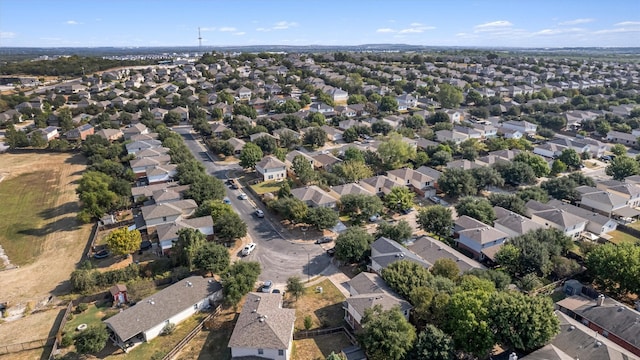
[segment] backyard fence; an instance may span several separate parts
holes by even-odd
[[[0,345],[0,355],[4,355],[9,354],[16,353],[28,350],[36,349],[45,347],[50,345],[55,342],[55,337],[50,337],[52,338],[34,340],[26,342],[14,344],[6,345]]]
[[[302,330],[294,333],[293,338],[294,340],[298,340],[310,338],[318,336],[343,332],[348,336],[351,341],[352,336],[344,326],[340,327],[330,328],[326,329],[306,330]]]
[[[211,314],[206,317],[192,330],[171,350],[161,359],[164,360],[171,360],[201,331],[206,321],[210,320],[213,317],[219,314],[221,310],[221,305],[218,305]]]
[[[49,360],[53,360],[56,354],[58,349],[59,343],[62,337],[62,331],[68,320],[68,318],[72,311],[74,304],[73,302],[69,302],[61,320],[57,330],[55,332],[56,334],[50,354],[48,358]]]

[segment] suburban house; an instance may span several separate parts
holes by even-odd
[[[580,207],[599,212],[604,215],[610,217],[614,217],[631,218],[640,215],[639,211],[630,207],[627,203],[628,199],[613,192],[594,189],[596,191],[584,192],[582,193]]]
[[[150,167],[146,168],[145,172],[148,184],[154,184],[172,181],[177,174],[177,165],[173,164],[166,164],[164,165],[157,165]]]
[[[464,141],[469,139],[469,136],[467,134],[456,131],[446,130],[440,130],[435,132],[437,142],[452,142],[456,144],[460,144]]]
[[[619,181],[613,180],[603,181],[596,184],[596,188],[605,191],[618,195],[626,199],[626,203],[631,207],[636,207],[640,206],[640,187],[638,184],[630,183],[624,183]]]
[[[292,170],[293,160],[294,160],[296,156],[301,156],[307,160],[308,160],[311,166],[315,168],[315,163],[313,157],[306,153],[302,152],[298,150],[294,150],[290,152],[285,156],[285,163],[287,167],[291,172]]]
[[[337,201],[337,199],[333,197],[328,193],[323,190],[319,187],[315,185],[308,186],[292,189],[291,192],[292,196],[300,200],[306,204],[310,207],[322,207],[335,208]]]
[[[133,200],[136,201],[143,197],[153,199],[154,194],[161,192],[169,191],[176,192],[182,194],[189,189],[189,185],[179,185],[176,183],[162,183],[158,184],[143,186],[133,187],[131,188]]]
[[[498,206],[495,206],[494,209],[496,216],[493,227],[509,235],[508,238],[517,237],[535,229],[544,228],[545,226],[521,215]]]
[[[239,155],[246,144],[247,143],[243,140],[234,137],[227,140],[227,142],[232,146],[234,155]]]
[[[618,222],[599,213],[597,213],[584,208],[578,207],[556,199],[552,199],[546,204],[561,210],[563,210],[586,220],[587,222],[585,230],[597,236],[616,230]]]
[[[408,110],[408,109],[417,107],[418,102],[416,98],[410,94],[406,93],[396,97],[396,100],[398,104],[398,109],[399,111]]]
[[[614,132],[613,130],[608,132],[606,138],[608,142],[609,142],[626,145],[630,146],[634,146],[636,144],[637,138],[636,136],[632,134],[615,131]]]
[[[179,324],[197,312],[209,308],[213,303],[222,299],[222,287],[220,283],[212,279],[206,279],[200,276],[190,276],[138,302],[134,305],[104,321],[110,334],[110,338],[116,346],[120,347],[126,352],[132,348],[144,342],[148,342],[157,337],[168,324]]]
[[[515,140],[522,138],[525,134],[519,130],[515,129],[505,128],[500,128],[498,132],[498,134],[504,135],[503,136],[507,139],[517,139]]]
[[[338,88],[331,88],[327,93],[332,99],[335,103],[346,103],[348,99],[348,92]]]
[[[371,264],[367,267],[372,271],[381,274],[382,270],[394,262],[402,260],[406,260],[415,262],[428,269],[431,265],[397,242],[393,240],[384,237],[380,237],[371,244],[371,257],[370,255]]]
[[[400,169],[392,170],[387,172],[387,177],[396,182],[401,183],[411,188],[416,192],[425,197],[436,195],[435,183],[437,179],[431,176],[416,170],[409,168],[402,168]]]
[[[341,141],[343,138],[343,131],[331,126],[326,125],[322,125],[320,128],[325,131],[327,135],[327,139],[334,142]]]
[[[532,220],[543,225],[547,228],[552,227],[562,231],[567,237],[578,238],[582,232],[586,229],[587,220],[573,214],[563,209],[558,209],[550,205],[544,204],[534,200],[529,200],[526,205],[528,215],[530,215]]]
[[[49,142],[50,140],[58,138],[60,135],[58,131],[58,128],[54,126],[49,126],[43,129],[37,129],[33,131],[27,135],[30,139],[33,136],[37,136],[41,137],[44,141]]]
[[[335,165],[343,162],[342,160],[334,156],[330,153],[324,154],[326,153],[321,153],[316,155],[312,156],[313,160],[313,164],[314,168],[318,169],[322,169],[328,171]]]
[[[136,153],[136,158],[154,157],[159,156],[167,156],[169,152],[169,148],[163,147],[155,147],[157,148],[152,148],[146,149]]]
[[[99,136],[111,142],[115,141],[123,137],[123,132],[119,129],[103,129],[101,130],[95,131],[95,135]]]
[[[640,312],[603,295],[599,295],[597,299],[592,299],[578,295],[574,295],[557,302],[556,306],[561,312],[578,321],[592,330],[596,331],[601,337],[605,338],[637,356],[640,356],[640,326],[638,326],[638,320],[640,317]]]
[[[244,87],[240,87],[236,92],[237,96],[240,100],[250,100],[252,95],[252,91],[249,89],[243,86]]]
[[[162,156],[143,157],[130,160],[130,166],[135,175],[136,179],[146,176],[147,169],[157,166],[168,165],[171,161],[170,155],[160,155]]]
[[[295,309],[288,309],[282,308],[282,295],[271,293],[248,293],[241,312],[237,319],[236,324],[228,344],[233,359],[260,359],[289,360],[291,355],[295,317]]]
[[[179,239],[178,232],[182,229],[192,229],[197,230],[209,238],[214,234],[214,224],[211,216],[205,216],[201,217],[188,219],[178,219],[172,223],[161,224],[156,227],[156,232],[162,253],[163,254],[167,253],[172,247],[174,242],[175,242]]]
[[[423,236],[413,241],[413,245],[409,245],[409,249],[425,261],[433,265],[438,259],[449,259],[455,262],[459,269],[461,274],[472,269],[485,269],[485,267],[479,262],[468,257],[444,243],[428,236]]]
[[[454,232],[456,244],[461,248],[465,249],[471,252],[477,260],[482,260],[488,259],[494,261],[495,255],[505,241],[510,235],[493,227],[468,216],[464,215],[456,220],[454,224]]]
[[[331,187],[329,191],[329,195],[339,200],[342,196],[352,194],[375,195],[363,187],[356,183],[349,183],[343,185],[335,186]]]
[[[145,224],[145,228],[148,229],[162,224],[173,223],[178,219],[187,218],[193,215],[198,206],[195,201],[191,199],[181,200],[168,203],[164,203],[145,206],[141,207],[141,213]]]
[[[395,181],[384,175],[380,175],[369,178],[360,180],[359,183],[362,187],[370,191],[371,193],[379,195],[385,195],[389,193],[393,187],[400,186],[406,186],[402,183],[399,183]]]
[[[227,130],[231,131],[228,127],[221,122],[216,122],[211,125],[211,129],[212,135],[213,135],[219,138],[222,137],[223,132]]]
[[[68,131],[64,134],[67,140],[76,140],[74,141],[80,140],[84,141],[88,135],[93,135],[95,130],[95,128],[90,124],[85,124]]]
[[[611,340],[599,334],[598,331],[591,329],[578,320],[556,309],[555,314],[558,318],[560,323],[560,331],[547,345],[525,356],[520,358],[520,360],[567,360],[571,359],[590,360],[617,360],[621,359],[636,360],[640,358],[636,356],[630,351],[626,350]]]
[[[123,132],[125,140],[129,140],[132,136],[136,135],[140,135],[149,134],[149,130],[144,124],[140,123],[137,124],[133,125],[132,125],[124,129]]]
[[[278,159],[272,155],[264,156],[263,159],[255,165],[255,169],[258,174],[262,175],[262,181],[281,181],[287,178],[286,169],[286,164]]]
[[[361,322],[366,310],[378,305],[382,306],[383,310],[389,310],[395,307],[399,308],[404,317],[408,320],[412,306],[392,290],[378,274],[362,272],[347,282],[350,296],[345,300],[344,305],[345,314],[344,318],[351,328],[355,330],[361,329]]]
[[[130,143],[126,144],[125,146],[127,150],[128,154],[136,154],[136,153],[146,149],[150,149],[163,146],[160,140],[148,140],[146,141],[137,141]]]

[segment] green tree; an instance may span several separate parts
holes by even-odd
[[[396,169],[401,167],[409,161],[415,158],[416,153],[416,149],[407,142],[403,140],[402,136],[400,134],[394,133],[384,142],[379,145],[377,153],[386,169]]]
[[[374,360],[402,360],[411,348],[416,337],[415,329],[406,319],[398,307],[388,310],[384,310],[380,304],[366,310],[361,322],[362,328],[358,335],[358,339],[364,348],[369,359]]]
[[[548,193],[552,197],[559,200],[567,200],[571,202],[574,202],[580,199],[580,195],[575,189],[578,185],[575,181],[568,177],[561,177],[557,178],[550,179],[542,183],[540,187]]]
[[[190,271],[194,268],[194,264],[196,256],[200,251],[200,249],[206,244],[206,237],[203,233],[196,229],[186,228],[178,230],[178,240],[172,245],[176,255],[173,258],[177,265],[186,266]]]
[[[458,88],[454,86],[450,85],[446,83],[438,84],[439,90],[437,98],[442,107],[446,109],[451,109],[458,108],[463,101],[463,95],[462,91]]]
[[[336,353],[332,351],[326,358],[325,360],[344,360],[344,359],[340,354],[336,354]]]
[[[82,354],[87,354],[96,353],[102,350],[106,346],[109,335],[106,327],[102,324],[97,325],[93,325],[83,331],[75,337],[75,346],[77,351]]]
[[[190,186],[185,195],[188,198],[192,199],[201,204],[210,200],[220,200],[224,197],[225,191],[225,187],[221,180],[201,172]]]
[[[418,115],[412,115],[402,121],[403,126],[407,127],[412,129],[419,130],[425,127],[426,125],[425,119],[422,116]]]
[[[491,167],[477,167],[479,168],[474,168],[468,171],[472,175],[474,179],[478,189],[483,189],[489,186],[493,186],[502,187],[504,184],[504,180],[500,174],[497,170]],[[464,175],[463,179],[467,177]]]
[[[216,243],[208,242],[198,249],[195,255],[194,261],[193,261],[195,268],[205,271],[211,274],[220,274],[230,266],[230,257],[228,249],[224,246]]]
[[[412,350],[411,350],[406,358],[408,360],[454,360],[455,350],[453,340],[441,330],[429,323],[419,334]]]
[[[496,217],[495,213],[491,204],[488,199],[468,196],[460,199],[459,203],[455,206],[458,216],[466,215],[484,223],[490,225],[492,225]]]
[[[441,239],[450,237],[453,224],[452,213],[450,209],[440,205],[436,205],[420,209],[417,216],[417,222],[423,230],[436,235]]]
[[[373,241],[373,236],[368,233],[365,229],[358,227],[350,227],[338,236],[335,242],[335,255],[337,259],[351,263],[357,263],[365,259],[369,251],[370,245]]]
[[[368,178],[373,176],[373,172],[370,167],[363,162],[357,161],[344,161],[344,162],[336,164],[332,167],[331,172],[343,179],[346,183],[356,182],[362,179]]]
[[[326,122],[326,118],[324,114],[317,112],[311,112],[307,117],[307,121],[311,124],[316,124],[320,126],[324,125]]]
[[[210,216],[214,219],[218,218],[223,214],[227,214],[235,212],[231,206],[231,205],[225,203],[219,200],[210,200],[201,204],[196,211],[195,217],[199,217],[206,216]]]
[[[565,163],[558,159],[557,159],[553,161],[552,166],[550,172],[551,175],[556,176],[567,171],[568,169],[567,165]]]
[[[516,161],[507,163],[503,162],[497,163],[493,166],[500,174],[506,183],[515,186],[527,185],[536,183],[537,179],[535,172],[528,164],[520,161]]]
[[[287,283],[286,288],[287,293],[291,294],[295,297],[297,301],[300,296],[304,294],[304,286],[298,276],[292,276],[287,279]]]
[[[312,208],[309,208],[307,212],[305,222],[310,225],[315,226],[318,230],[329,229],[333,227],[337,224],[339,220],[338,213],[331,208],[323,207],[316,207]]]
[[[392,263],[382,270],[382,276],[386,283],[400,295],[405,298],[408,298],[414,289],[421,287],[429,286],[430,282],[433,277],[429,271],[422,265],[413,261],[405,260],[400,260]]]
[[[252,143],[246,143],[241,151],[239,158],[240,160],[240,165],[244,168],[254,168],[256,164],[264,157],[263,152],[261,148],[257,145]]]
[[[316,176],[313,167],[307,158],[301,155],[296,155],[292,162],[292,167],[296,175],[302,184],[305,185],[315,180]]]
[[[118,197],[116,193],[110,190],[110,185],[112,178],[103,173],[95,171],[88,171],[83,174],[76,191],[79,195],[81,203],[81,211],[78,217],[85,222],[89,221],[93,218],[99,218],[107,212],[114,209]]]
[[[240,301],[248,292],[252,291],[261,271],[259,262],[252,262],[238,261],[231,265],[228,271],[222,275],[221,280],[223,287],[224,301],[226,305],[234,306],[235,309]]]
[[[327,140],[327,135],[325,131],[319,127],[315,127],[310,129],[306,131],[304,138],[304,144],[310,145],[311,147],[315,148],[324,146]]]
[[[113,231],[107,236],[106,241],[108,247],[114,254],[119,255],[125,255],[130,254],[135,251],[139,249],[142,239],[140,231],[136,230],[130,230],[126,227],[122,227]]]
[[[524,216],[526,216],[526,203],[519,197],[515,194],[492,193],[488,199],[491,203],[492,206],[498,206]]]
[[[465,272],[465,275],[472,275],[480,279],[485,279],[493,282],[496,289],[499,290],[504,290],[511,282],[511,277],[503,271],[499,270],[487,269],[487,270],[475,268]]]
[[[532,168],[534,172],[537,177],[545,177],[549,175],[550,169],[548,163],[542,157],[529,152],[522,152],[517,154],[513,161],[517,161],[524,162]]]
[[[387,208],[398,211],[411,208],[413,205],[413,201],[415,194],[408,187],[404,186],[397,186],[393,187],[389,193],[385,195],[384,199],[384,203]]]
[[[410,238],[413,232],[413,230],[409,224],[406,220],[401,220],[395,224],[384,222],[379,223],[375,235],[376,238],[385,237],[393,240],[400,243]]]
[[[275,138],[268,136],[264,135],[266,136],[261,136],[256,139],[255,139],[254,143],[262,150],[263,154],[270,154],[274,153],[277,148],[277,144]]]
[[[394,96],[383,96],[380,102],[379,109],[384,112],[394,112],[398,110],[398,103]]]
[[[530,200],[535,200],[544,203],[548,202],[549,198],[548,194],[545,190],[538,186],[531,186],[517,191],[516,194],[519,197],[526,203]]]
[[[612,176],[614,180],[623,181],[626,177],[634,175],[640,174],[640,166],[636,160],[625,155],[616,156],[611,162],[605,169],[605,173],[610,176]]]
[[[379,197],[375,195],[359,194],[346,194],[341,197],[340,200],[341,211],[350,217],[351,221],[357,224],[367,220],[372,216],[381,213],[383,209],[383,204]]]
[[[492,330],[488,312],[493,294],[482,290],[477,290],[473,291],[465,291],[457,292],[452,295],[447,307],[447,318],[444,325],[443,330],[453,338],[455,348],[482,358],[488,355],[489,352],[495,343],[495,337]]]
[[[305,220],[308,209],[307,205],[299,199],[292,197],[287,198],[280,198],[276,201],[269,204],[275,210],[285,219],[295,222],[301,222]]]
[[[460,270],[454,260],[447,258],[440,258],[434,262],[432,267],[429,269],[434,276],[441,276],[449,279],[455,282],[459,278],[460,274]]]
[[[478,186],[475,179],[470,171],[458,168],[451,168],[445,170],[438,180],[438,185],[439,189],[449,196],[454,197],[473,195],[477,194]]]
[[[393,129],[391,125],[389,123],[382,121],[376,121],[371,125],[371,129],[374,134],[381,134],[385,136]]]
[[[215,221],[214,228],[215,234],[218,238],[228,242],[245,236],[247,232],[247,225],[240,217],[235,211],[231,213],[224,213],[219,216]]]
[[[290,181],[283,181],[277,194],[278,198],[287,198],[292,196],[291,193],[291,188],[289,182]]]
[[[640,247],[630,243],[623,243],[618,245],[610,244],[606,244],[595,247],[586,257],[586,265],[590,273],[594,275],[596,284],[602,288],[614,294],[623,295],[629,293],[640,294]]]
[[[565,164],[566,164],[569,169],[573,169],[574,170],[579,169],[582,162],[580,155],[573,149],[564,149],[558,158],[561,161]]]
[[[615,144],[611,146],[610,150],[614,155],[619,156],[626,155],[627,153],[627,149],[624,145],[620,144]]]
[[[490,301],[489,313],[496,340],[505,347],[518,349],[529,352],[546,344],[559,332],[559,321],[554,312],[553,303],[549,297],[543,296],[529,296],[519,292],[511,291],[503,291],[495,294]]]

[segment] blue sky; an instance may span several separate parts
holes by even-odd
[[[160,0],[0,0],[0,47],[189,46],[198,46],[198,26],[202,30],[203,46],[250,45],[353,45],[372,43],[401,43],[419,45],[450,46],[561,47],[601,46],[605,47],[640,46],[640,0],[509,0],[413,0],[386,1],[368,0],[295,0],[243,0],[176,0],[172,1]]]

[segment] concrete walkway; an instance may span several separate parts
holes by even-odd
[[[346,297],[350,297],[347,283],[350,279],[332,263],[321,273],[321,275],[305,285],[305,287],[315,286],[316,285],[327,279],[329,279],[336,288]]]

